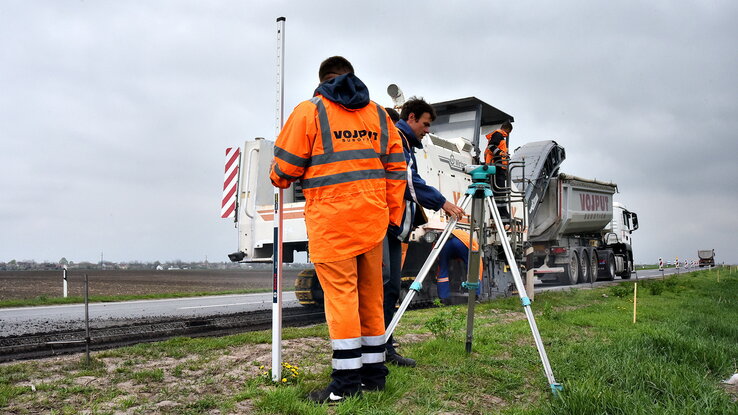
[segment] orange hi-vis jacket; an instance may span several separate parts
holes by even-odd
[[[406,165],[400,137],[394,125],[384,109],[372,101],[362,108],[351,110],[318,94],[313,98],[298,105],[290,116],[275,143],[275,155],[270,177],[275,186],[287,189],[292,181],[300,180],[305,200],[305,216],[311,262],[318,263],[341,261],[367,252],[384,239],[389,222],[399,226],[402,219],[406,181]]]
[[[484,153],[485,157],[485,164],[501,163],[503,169],[507,169],[509,158],[507,143],[508,133],[501,129],[497,129],[491,133],[487,134],[488,144]],[[501,134],[503,138],[499,142],[494,148],[489,148],[494,144],[490,142],[495,133]]]

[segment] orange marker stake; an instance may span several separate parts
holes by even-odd
[[[637,306],[637,283],[634,283],[634,296],[633,303],[634,301],[633,316],[633,324],[637,323],[636,322]]]

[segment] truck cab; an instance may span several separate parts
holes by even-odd
[[[624,204],[617,202],[613,202],[613,215],[612,219],[605,229],[607,233],[606,238],[606,244],[623,243],[630,245],[632,232],[638,229],[638,219],[637,214],[626,209]],[[614,237],[610,235],[614,233]]]

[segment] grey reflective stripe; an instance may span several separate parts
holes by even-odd
[[[405,159],[403,153],[392,153],[390,154],[386,154],[380,155],[380,160],[381,160],[383,164],[395,162],[401,162],[405,161]]]
[[[406,180],[406,176],[404,171],[387,171],[386,174],[386,179],[393,180]]]
[[[367,364],[377,363],[381,363],[385,361],[385,352],[380,352],[382,353],[366,353],[362,354],[361,359],[362,363]]]
[[[385,337],[384,335],[381,335],[377,336],[362,336],[361,339],[361,344],[364,346],[377,346],[384,345],[386,342]]]
[[[332,350],[344,350],[359,349],[361,346],[361,338],[357,337],[358,338],[340,339],[331,339]]]
[[[314,155],[310,163],[311,166],[343,161],[363,159],[370,159],[377,158],[376,152],[372,149],[359,149],[357,150],[349,150],[329,153],[327,154]]]
[[[319,121],[320,125],[323,148],[325,153],[329,153],[333,152],[333,145],[332,141],[330,125],[328,119],[327,112],[325,106],[320,98],[316,96],[309,100],[316,105],[318,112]]]
[[[370,170],[353,171],[311,178],[302,180],[302,185],[303,189],[308,189],[326,186],[361,180],[376,179],[385,179],[385,171],[381,169],[374,169]]]
[[[332,369],[342,370],[359,369],[362,367],[362,360],[361,356],[356,358],[346,359],[332,359]]]
[[[408,162],[406,170],[407,189],[409,190],[411,197],[414,202],[419,203],[417,198],[413,184],[413,174],[412,167],[413,163],[412,159]]]
[[[412,168],[413,162],[412,157],[408,162],[406,170],[406,176],[407,190],[410,194],[412,200],[406,200],[405,212],[402,225],[401,226],[401,233],[399,236],[401,240],[405,240],[411,230],[411,225],[415,215],[414,208],[414,203],[418,204],[417,208],[419,208],[419,204],[414,187],[413,178],[413,172]]]
[[[413,207],[414,202],[406,200],[406,203],[403,224],[402,222],[401,228],[401,232],[399,236],[400,240],[404,241],[408,235],[411,229],[411,221],[414,216]]]
[[[289,180],[296,180],[300,178],[298,177],[289,175],[281,171],[278,164],[276,162],[274,165],[274,170],[277,175],[282,178]]]
[[[305,167],[309,164],[310,160],[309,158],[304,158],[293,154],[279,147],[275,146],[274,149],[274,156],[293,165],[300,167]]]
[[[380,123],[381,132],[380,135],[380,154],[387,154],[388,138],[387,115],[383,107],[375,103],[376,107],[377,105],[378,116]]]

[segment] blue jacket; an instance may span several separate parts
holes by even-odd
[[[404,120],[400,120],[396,124],[403,140],[403,146],[404,154],[407,165],[407,185],[405,193],[405,208],[402,223],[400,227],[390,225],[387,233],[403,241],[407,240],[412,229],[420,224],[415,220],[416,214],[417,204],[425,208],[433,210],[440,210],[446,201],[446,198],[435,188],[427,184],[422,177],[418,174],[415,153],[415,148],[422,148],[422,144],[416,137],[410,126]]]

